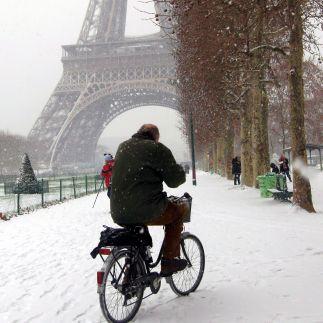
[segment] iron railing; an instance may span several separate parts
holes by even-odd
[[[38,194],[14,194],[10,192],[5,194],[4,183],[0,184],[0,214],[4,217],[10,218],[15,215],[29,212],[35,209],[66,201],[66,200],[80,197],[97,192],[100,190],[104,189],[103,180],[99,175],[82,175],[84,176],[79,176],[56,178],[45,178],[40,180],[40,184],[42,188]]]

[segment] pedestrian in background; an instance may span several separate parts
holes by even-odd
[[[290,174],[289,162],[287,158],[282,154],[279,159],[280,169],[280,173],[281,173],[287,176],[290,182],[292,182],[292,180]]]
[[[280,172],[278,167],[277,167],[275,163],[271,163],[270,165],[271,169],[271,173],[272,172],[276,174],[280,174],[278,173]]]
[[[102,169],[101,174],[101,175],[104,179],[106,188],[107,188],[107,195],[110,199],[111,195],[111,182],[112,172],[114,165],[114,159],[112,155],[113,154],[104,154],[105,164]]]
[[[234,185],[240,185],[241,166],[240,158],[237,155],[232,161],[232,173],[234,176]]]

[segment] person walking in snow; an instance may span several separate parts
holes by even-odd
[[[136,224],[143,225],[156,225],[165,227],[165,239],[161,264],[161,276],[169,276],[178,271],[185,269],[187,262],[185,259],[180,259],[180,239],[183,228],[183,220],[189,211],[188,206],[184,204],[180,205],[172,203],[168,200],[166,192],[163,192],[163,181],[168,187],[175,188],[182,184],[186,181],[185,172],[181,166],[176,163],[172,153],[166,146],[159,142],[159,130],[155,125],[149,124],[144,124],[130,139],[120,144],[115,157],[115,164],[113,172],[113,183],[110,207],[112,217],[115,223],[123,226]]]
[[[271,169],[271,173],[272,172],[276,174],[280,174],[278,173],[280,172],[278,167],[277,167],[275,163],[272,162],[270,165]]]
[[[290,182],[292,182],[292,180],[290,174],[289,162],[287,158],[282,154],[279,159],[280,169],[280,173],[281,173],[287,176]]]
[[[234,185],[240,185],[241,166],[241,164],[240,160],[238,156],[237,155],[236,157],[232,159],[232,173],[234,176]]]
[[[111,197],[111,184],[112,170],[114,166],[114,160],[112,155],[110,154],[104,154],[105,164],[102,169],[101,171],[101,175],[104,179],[106,188],[107,188],[107,194],[110,199]]]

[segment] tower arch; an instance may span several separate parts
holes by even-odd
[[[87,106],[79,111],[69,123],[61,134],[54,149],[51,154],[51,166],[57,168],[69,165],[81,164],[94,164],[95,150],[99,139],[102,133],[109,123],[120,115],[128,111],[139,107],[148,106],[160,106],[178,111],[178,99],[176,93],[151,87],[152,88],[139,88],[125,89],[111,93],[102,94],[98,99],[89,102]]]

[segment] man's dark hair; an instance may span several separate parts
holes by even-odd
[[[145,124],[141,126],[137,133],[140,135],[143,135],[149,137],[155,141],[158,141],[160,134],[159,136],[159,131],[158,127],[152,124]]]

